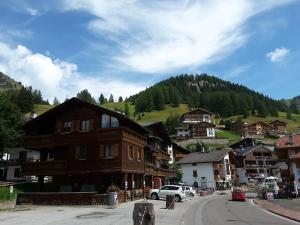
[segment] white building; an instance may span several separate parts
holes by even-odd
[[[197,152],[188,154],[187,156],[177,162],[181,169],[183,175],[182,177],[182,181],[187,183],[190,185],[197,186],[205,188],[218,188],[222,186],[230,187],[232,183],[232,176],[236,174],[231,174],[231,167],[230,160],[235,160],[234,155],[232,150],[228,148],[223,148],[225,149],[206,152],[205,153]]]
[[[13,148],[8,150],[4,155],[3,159],[3,164],[0,168],[0,180],[15,181],[19,181],[28,179],[30,178],[26,177],[21,176],[21,163],[25,162],[26,161],[36,161],[40,159],[40,153],[37,151],[21,148],[23,147],[19,147],[17,148]]]

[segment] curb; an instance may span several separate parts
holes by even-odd
[[[289,216],[286,215],[277,211],[278,210],[273,210],[263,206],[261,204],[257,203],[255,199],[252,200],[255,205],[258,205],[265,210],[269,211],[270,212],[283,217],[293,221],[298,222],[300,223],[300,219],[299,219]]]

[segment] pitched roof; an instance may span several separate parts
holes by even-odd
[[[210,111],[203,108],[197,108],[181,115],[183,116],[187,114],[193,113],[197,111],[199,111],[212,115],[216,115],[214,113],[210,112]]]
[[[276,149],[280,149],[291,148],[299,147],[300,149],[300,134],[295,134],[293,135],[287,135],[280,138],[276,141],[275,145]]]
[[[24,125],[25,130],[31,127],[32,126],[36,125],[43,121],[46,121],[51,119],[60,113],[64,111],[69,107],[80,106],[84,106],[92,109],[98,112],[104,113],[112,116],[118,118],[121,122],[122,120],[123,124],[137,130],[143,134],[146,134],[150,132],[147,130],[142,126],[141,125],[120,113],[112,111],[108,109],[99,106],[95,104],[90,103],[80,99],[74,97],[57,106],[51,109],[31,120]]]
[[[165,126],[162,121],[157,121],[159,122],[140,122],[139,124],[149,131],[152,135],[160,138],[169,143],[171,143],[171,141]]]
[[[250,153],[255,150],[261,150],[273,152],[272,150],[268,148],[261,144],[259,145],[251,146],[244,148],[242,148],[238,150],[236,150],[237,155],[240,156],[244,156]]]
[[[232,149],[230,148],[224,148],[220,150],[216,150],[208,152],[200,153],[202,152],[197,152],[191,153],[186,156],[178,161],[176,164],[183,164],[200,163],[204,163],[217,162],[221,161],[228,152],[232,151]]]
[[[270,122],[271,125],[277,123],[286,125],[287,123],[283,121],[277,120],[273,120],[275,121]]]
[[[247,127],[254,125],[258,124],[256,123],[261,123],[269,127],[273,127],[267,123],[263,121],[257,121],[249,124],[244,125],[242,128]]]

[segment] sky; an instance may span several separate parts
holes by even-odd
[[[136,93],[166,78],[180,74],[197,74],[206,73],[230,81],[241,84],[276,99],[291,98],[300,94],[300,0],[201,0],[197,1],[173,0],[47,0],[43,1],[33,0],[0,0],[0,71],[25,85],[41,90],[44,98],[51,102],[55,96],[61,100],[75,96],[80,91],[87,88],[96,99],[102,93],[107,97],[112,93],[116,99],[120,96],[126,97]]]

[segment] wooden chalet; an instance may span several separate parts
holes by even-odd
[[[149,168],[153,168],[152,176],[158,176],[162,178],[174,176],[174,172],[156,165],[157,160],[168,160],[169,155],[163,151],[162,146],[157,144],[162,137],[152,130],[144,127],[121,114],[75,98],[72,98],[28,122],[24,127],[24,134],[22,143],[25,148],[36,150],[40,152],[40,161],[36,162],[27,162],[22,164],[22,174],[30,176],[33,175],[38,176],[42,191],[43,188],[43,181],[45,176],[51,176],[53,181],[54,191],[71,192],[82,192],[93,191],[102,193],[107,191],[108,187],[113,184],[124,190],[142,189],[145,170]],[[153,139],[155,144],[152,144]]]
[[[145,185],[148,187],[152,187],[159,188],[165,184],[172,184],[174,179],[176,176],[176,170],[169,169],[169,165],[170,159],[174,157],[173,154],[173,150],[171,141],[164,125],[162,122],[145,122],[140,124],[151,133],[147,137],[145,148]]]
[[[251,181],[258,182],[262,180],[267,177],[272,175],[272,168],[277,162],[278,158],[274,151],[272,147],[267,146],[260,144],[256,144],[252,143],[254,144],[246,147],[236,148],[234,149],[238,163],[237,164],[237,170],[239,183],[247,183]]]
[[[214,118],[215,114],[204,109],[200,108],[198,108],[182,115],[181,118],[181,123],[184,125],[176,128],[177,133],[176,135],[176,139],[179,140],[183,140],[193,138],[215,138],[215,129],[216,125],[214,123]]]
[[[187,124],[193,123],[206,122],[210,123],[214,123],[214,118],[215,114],[205,109],[201,108],[197,108],[182,115],[181,118],[182,123],[189,123]]]
[[[286,127],[287,123],[283,121],[278,120],[274,120],[276,121],[273,121],[269,123],[272,127],[273,128],[272,131],[273,134],[277,135],[284,134],[282,133],[286,132]]]
[[[258,121],[250,124],[246,124],[236,130],[237,133],[246,138],[249,137],[257,138],[264,137],[268,132],[272,131],[273,127],[267,123],[262,121]]]
[[[293,187],[291,188],[293,189],[289,191],[295,191],[299,196],[300,192],[300,134],[293,134],[295,135],[290,134],[283,137],[279,138],[275,144],[275,149],[278,156],[280,162],[283,162],[287,164],[288,168],[287,170],[281,170],[281,175],[283,182],[283,184],[287,187]]]

